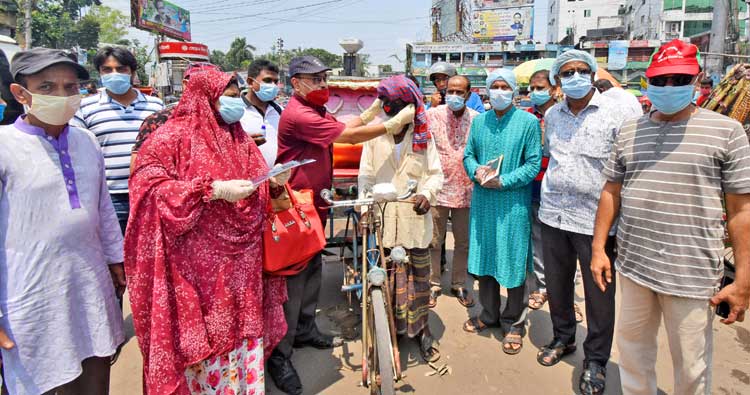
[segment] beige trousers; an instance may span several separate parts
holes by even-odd
[[[712,339],[712,323],[714,314],[707,300],[693,299],[659,294],[630,280],[625,275],[620,275],[618,281],[621,288],[620,294],[621,298],[616,337],[620,357],[619,366],[623,395],[657,395],[657,386],[655,366],[657,357],[657,333],[663,317],[672,359],[674,374],[674,394],[687,395],[711,395],[711,372],[713,346]]]
[[[452,231],[455,242],[452,266],[452,289],[464,288],[466,283],[469,242],[469,222],[470,208],[452,208],[437,206],[432,208],[433,226],[433,239],[431,245],[431,272],[430,281],[432,288],[440,289],[441,279],[441,246],[445,240],[447,228],[448,219],[450,216],[452,227]]]

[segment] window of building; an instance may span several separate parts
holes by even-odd
[[[713,8],[713,0],[686,0],[685,5],[685,13],[708,13],[712,12]]]
[[[486,62],[488,58],[488,54],[483,52],[482,53],[478,53],[478,63],[486,63]]]
[[[584,10],[584,17],[591,17],[591,10]]]
[[[445,53],[432,53],[431,56],[431,63],[434,64],[434,63],[446,61],[447,58]]]
[[[489,56],[488,61],[492,63],[502,62],[503,60],[503,54],[498,52],[490,52],[492,53],[488,53]]]
[[[459,53],[450,53],[449,56],[449,62],[452,63],[460,63],[461,61],[461,54]]]
[[[416,54],[415,55],[415,62],[422,63],[426,62],[427,56],[426,56],[427,54],[422,53],[418,53]]]
[[[688,37],[703,33],[711,30],[712,21],[708,20],[706,21],[684,21],[684,36]]]
[[[463,62],[466,63],[475,63],[475,53],[471,52],[466,52],[468,53],[463,53]]]
[[[645,15],[641,15],[640,22],[641,20],[641,24],[645,24]]]
[[[683,0],[664,0],[663,9],[664,11],[675,10],[681,10],[683,5]]]

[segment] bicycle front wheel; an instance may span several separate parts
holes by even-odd
[[[374,317],[373,324],[374,334],[373,339],[375,343],[375,351],[377,354],[377,358],[380,381],[380,395],[390,395],[395,394],[394,383],[394,365],[392,352],[393,348],[385,302],[382,290],[378,288],[371,288],[371,306]]]

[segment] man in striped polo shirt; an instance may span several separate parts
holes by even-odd
[[[128,183],[131,152],[142,123],[147,117],[164,108],[162,101],[156,97],[146,96],[131,85],[138,67],[136,58],[130,51],[121,47],[103,47],[94,58],[94,65],[101,76],[102,84],[105,88],[94,95],[83,99],[81,107],[69,124],[90,130],[96,137],[103,150],[108,188],[123,232],[127,223],[129,211],[128,192]]]
[[[609,229],[620,213],[617,237],[618,253],[615,265],[620,274],[621,300],[617,338],[620,355],[620,375],[624,395],[657,393],[655,369],[658,328],[663,317],[672,355],[676,394],[711,394],[712,329],[713,313],[709,306],[724,301],[729,303],[732,312],[722,322],[726,324],[744,320],[750,297],[750,234],[750,146],[741,124],[727,117],[692,105],[693,86],[700,70],[697,49],[694,45],[675,40],[662,46],[653,56],[645,75],[649,78],[648,96],[656,110],[646,116],[624,122],[603,174],[608,180],[602,191],[596,220],[591,271],[601,290],[612,287],[612,268],[604,248]],[[735,251],[736,281],[718,292],[723,266],[724,232],[722,201],[726,207],[729,234]]]

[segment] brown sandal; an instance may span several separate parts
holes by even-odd
[[[514,355],[519,354],[523,347],[523,337],[520,330],[514,328],[509,331],[502,341],[502,346],[503,352],[510,355]],[[513,348],[514,343],[515,344],[520,346],[517,348]]]
[[[538,291],[531,292],[529,295],[528,307],[533,310],[537,310],[543,307],[547,300],[547,293],[542,293]]]
[[[489,328],[490,326],[481,321],[478,316],[477,317],[473,317],[466,321],[463,325],[463,330],[470,333],[475,333],[477,334]]]
[[[580,309],[579,305],[576,303],[574,303],[574,307],[575,319],[577,323],[579,323],[583,322],[584,318],[582,311]]]

